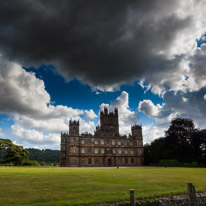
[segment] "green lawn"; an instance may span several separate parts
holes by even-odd
[[[16,206],[24,205],[39,206],[43,205],[50,206],[82,205],[85,203],[92,205],[96,203],[114,201],[129,200],[129,189],[135,189],[135,196],[139,198],[162,196],[174,194],[186,193],[186,182],[192,182],[198,191],[206,191],[206,169],[198,168],[129,168],[125,169],[107,168],[100,169],[96,168],[79,168],[75,169],[59,168],[41,168],[19,167],[0,167],[0,205],[5,206],[15,205]]]

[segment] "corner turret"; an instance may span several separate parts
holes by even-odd
[[[69,125],[69,133],[70,137],[71,135],[75,136],[79,136],[79,121],[75,121],[74,119],[74,121],[70,120]]]
[[[134,125],[131,127],[132,137],[133,137],[137,139],[141,139],[142,141],[142,127],[139,125]]]

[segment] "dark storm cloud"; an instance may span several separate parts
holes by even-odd
[[[13,1],[0,1],[0,52],[11,60],[16,61],[26,66],[35,65],[39,65],[43,63],[50,63],[56,65],[59,72],[69,79],[76,77],[94,86],[103,87],[115,85],[125,81],[130,82],[134,80],[139,79],[158,70],[164,70],[171,69],[168,65],[177,59],[168,60],[168,53],[172,44],[178,33],[186,28],[191,24],[192,20],[190,16],[180,17],[174,12],[178,6],[176,1],[155,0],[129,1],[122,0],[100,1],[90,0],[86,1],[80,0],[65,1],[15,0]]]

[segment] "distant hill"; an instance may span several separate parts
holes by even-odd
[[[31,160],[35,160],[39,162],[54,163],[59,163],[60,155],[60,151],[58,150],[45,149],[41,150],[39,149],[30,148],[26,149],[29,151],[29,159]]]

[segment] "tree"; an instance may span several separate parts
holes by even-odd
[[[193,136],[192,138],[191,145],[191,152],[193,155],[193,160],[196,161],[206,164],[206,130],[196,130],[196,131]]]
[[[165,162],[178,161],[181,163],[188,163],[190,166],[192,162],[201,164],[206,165],[206,130],[201,130],[195,129],[193,121],[191,119],[177,118],[172,121],[168,129],[165,133],[165,137],[163,138],[156,139],[152,142],[150,144],[146,144],[144,148],[144,161],[145,165],[153,163],[159,163],[160,160],[165,160]]]
[[[0,137],[0,153],[2,154],[2,158],[1,162],[4,163],[21,164],[23,164],[24,161],[28,160],[29,156],[29,152],[26,150],[21,146],[13,144],[11,140],[7,139],[1,139]]]
[[[197,131],[198,130],[195,130],[193,121],[191,119],[177,118],[171,122],[169,129],[166,132],[166,142],[167,148],[171,150],[173,158],[184,162],[185,161],[190,161],[192,157],[192,152],[191,154],[192,146],[192,140],[194,137]]]

